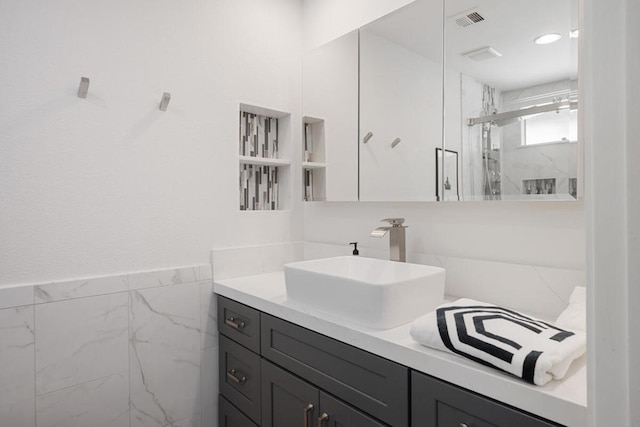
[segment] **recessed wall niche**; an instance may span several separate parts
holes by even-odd
[[[289,201],[289,167],[291,162],[287,157],[290,148],[290,114],[265,108],[241,104],[239,114],[239,210],[264,211],[270,211],[287,209]]]
[[[322,119],[304,116],[303,119],[304,132],[302,165],[303,169],[303,200],[308,201],[322,201],[326,200],[326,166],[327,168],[325,149],[325,133],[324,129],[325,121]]]

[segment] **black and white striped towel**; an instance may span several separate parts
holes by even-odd
[[[412,326],[410,333],[413,339],[423,345],[445,351],[449,351],[483,364],[505,371],[536,385],[543,385],[553,379],[560,379],[564,377],[572,362],[586,352],[586,336],[584,332],[565,330],[546,322],[530,317],[509,309],[469,299],[460,299],[452,303],[443,304],[430,313],[416,320]]]

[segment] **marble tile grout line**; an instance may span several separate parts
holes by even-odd
[[[36,362],[37,340],[37,330],[35,302],[35,291],[34,294],[34,303],[32,304],[33,318],[34,337],[33,341],[34,345],[33,358],[33,364],[34,368],[33,375],[33,404],[34,422],[34,426],[37,427],[38,425],[38,416],[36,408],[37,408],[37,366]]]
[[[127,355],[127,369],[127,383],[128,385],[127,390],[128,394],[127,405],[129,414],[128,415],[128,423],[129,427],[131,427],[131,387],[132,389],[131,380],[131,336],[131,314],[132,306],[131,295],[132,291],[130,289],[127,293]]]

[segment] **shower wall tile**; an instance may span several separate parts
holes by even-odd
[[[34,304],[34,286],[17,286],[0,288],[0,309],[22,306]]]
[[[207,349],[217,347],[218,343],[217,311],[216,300],[213,292],[213,282],[210,280],[200,282],[200,295],[201,317],[200,321],[201,337],[201,349]]]
[[[114,276],[93,278],[37,285],[35,287],[35,304],[79,298],[128,291],[128,280],[126,275],[120,276]]]
[[[195,423],[200,421],[200,345],[201,341],[200,320],[201,315],[200,298],[201,291],[199,283],[193,283],[154,288],[130,292],[130,389],[131,427],[174,425],[181,420],[192,419]]]
[[[130,290],[134,290],[186,283],[191,283],[197,281],[199,277],[200,267],[182,267],[184,268],[171,269],[155,271],[135,273],[128,275],[129,287]]]
[[[38,396],[36,401],[37,427],[57,427],[61,426],[68,427],[129,427],[129,389],[128,372],[110,376]]]
[[[21,306],[23,307],[9,308],[0,310],[0,425],[15,427],[35,427],[34,407],[35,403],[35,393],[34,380],[35,376],[34,365],[35,338],[34,331],[34,311],[33,306]]]
[[[35,344],[36,380],[36,394],[46,393],[126,371],[128,367],[127,340],[128,323],[127,316],[127,293],[121,293],[36,305],[35,310],[36,339]]]

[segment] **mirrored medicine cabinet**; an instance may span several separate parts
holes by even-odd
[[[305,149],[305,162],[311,170],[315,154],[322,167],[312,171],[323,183],[320,200],[337,201],[576,200],[578,195],[579,152],[578,147],[578,0],[446,0],[416,0],[410,4],[305,54],[303,62],[303,112],[305,124],[305,140],[323,141],[313,154]]]

